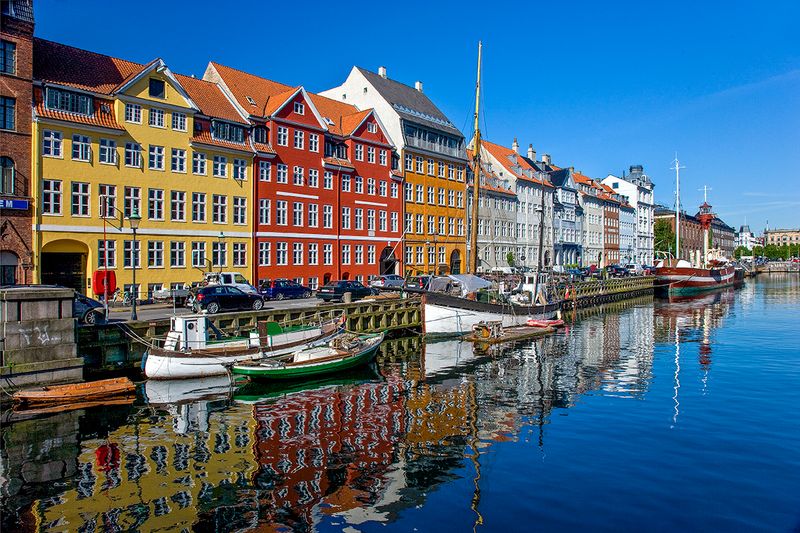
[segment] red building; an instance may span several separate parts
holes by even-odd
[[[621,205],[621,199],[617,193],[611,188],[603,184],[599,185],[606,191],[600,195],[603,200],[604,218],[604,266],[620,263],[620,218],[619,214]]]
[[[255,151],[254,178],[254,280],[289,278],[315,288],[333,279],[356,279],[366,282],[383,271],[400,269],[395,249],[401,238],[400,221],[403,209],[400,179],[392,174],[393,148],[383,127],[372,110],[360,111],[355,107],[307,93],[302,86],[292,87],[211,62],[203,78],[218,83],[254,125],[253,143]]]

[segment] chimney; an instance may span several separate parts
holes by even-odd
[[[518,142],[516,137],[515,137],[512,144],[512,149],[515,153],[519,153],[519,147]]]
[[[549,165],[551,164],[551,158],[549,154],[542,154],[541,158],[541,162],[542,162]]]
[[[382,66],[381,65],[378,69],[378,72],[379,76],[385,79],[387,78],[387,71],[386,67]]]
[[[415,84],[415,88],[418,92],[422,93],[423,91],[423,85],[421,81],[416,81]]]
[[[535,161],[536,159],[536,152],[533,148],[531,143],[529,146],[527,152],[527,156],[529,160]]]

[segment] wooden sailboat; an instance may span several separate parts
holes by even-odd
[[[62,385],[53,385],[21,390],[13,394],[13,399],[20,407],[33,406],[41,407],[49,405],[66,404],[73,402],[94,402],[124,396],[130,396],[134,394],[135,386],[131,380],[125,377],[88,382]]]
[[[423,309],[423,330],[426,335],[464,335],[472,332],[473,327],[482,322],[499,322],[505,327],[525,325],[529,319],[545,320],[553,318],[561,308],[560,302],[536,304],[537,288],[533,288],[531,305],[518,305],[508,302],[493,303],[476,301],[467,295],[461,297],[435,292],[425,292],[422,297]],[[473,152],[474,165],[473,194],[469,248],[468,273],[477,274],[479,260],[477,230],[479,215],[479,206],[481,163],[481,137],[479,121],[480,106],[482,42],[478,43],[478,62],[474,122],[475,130]],[[540,234],[539,262],[541,263],[541,243],[544,236]],[[545,224],[540,224],[542,230]]]

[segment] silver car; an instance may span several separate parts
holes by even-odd
[[[381,289],[396,288],[402,288],[404,285],[404,278],[398,275],[392,274],[387,275],[382,275],[375,278],[370,282],[370,286]]]

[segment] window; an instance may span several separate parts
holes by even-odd
[[[44,130],[43,135],[43,147],[42,152],[44,156],[57,157],[62,157],[62,133],[58,131]]]
[[[355,209],[355,213],[354,220],[355,218],[355,223],[354,225],[356,230],[363,230],[363,209],[361,208],[357,208]]]
[[[123,250],[123,266],[126,268],[131,268],[133,267],[140,268],[140,249],[141,241],[137,241],[125,240]]]
[[[300,166],[293,166],[293,184],[298,186],[302,186],[304,182],[304,168]]]
[[[239,197],[233,196],[233,223],[238,225],[242,225],[246,224],[246,197]]]
[[[427,194],[428,204],[430,205],[434,205],[435,203],[435,188],[430,186],[427,189]]]
[[[305,108],[303,103],[299,102],[294,102],[294,113],[301,115],[304,115],[304,110]]]
[[[342,207],[341,228],[345,230],[349,230],[351,225],[350,221],[351,211],[350,207]]]
[[[297,149],[303,149],[304,147],[304,136],[305,136],[304,132],[299,130],[295,130],[294,135],[294,148]]]
[[[259,266],[269,266],[271,263],[271,242],[259,242]]]
[[[452,180],[453,178],[454,180],[454,165],[452,164],[448,164],[448,178]]]
[[[369,133],[377,133],[377,124],[373,122],[369,122],[367,125],[367,129]]]
[[[413,200],[413,186],[409,183],[405,183],[404,188],[405,194],[405,198],[404,198],[406,202],[412,202]],[[393,185],[395,185],[394,182]]]
[[[117,162],[116,142],[114,140],[104,139],[100,139],[99,144],[99,162],[106,164],[116,164]]]
[[[318,243],[309,243],[308,248],[308,265],[318,265]]]
[[[355,159],[358,161],[363,161],[364,159],[364,146],[361,144],[356,143],[355,146]]]
[[[267,161],[259,161],[258,174],[259,172],[259,181],[266,182],[271,181],[271,163]]]
[[[424,201],[424,189],[423,185],[416,185],[416,202],[419,203],[423,203]]]
[[[413,248],[410,246],[406,246],[405,249],[405,260],[406,264],[412,264],[413,262]]]
[[[185,243],[181,241],[171,241],[170,244],[170,266],[173,267],[181,268],[185,267]]]
[[[373,209],[368,209],[367,212],[367,228],[370,232],[375,230],[375,215],[376,211]]]
[[[438,192],[438,203],[441,207],[445,205],[445,189],[439,187]]]
[[[427,225],[428,233],[431,234],[435,233],[435,217],[431,215],[429,215],[427,219]]]
[[[276,181],[280,184],[284,184],[288,183],[288,166],[284,164],[277,164],[277,177]]]
[[[368,161],[370,163],[375,163],[375,148],[373,147],[368,147],[367,151]]]
[[[163,241],[148,241],[148,268],[163,268],[164,265],[163,260],[164,245]]]
[[[206,221],[206,193],[193,192],[192,195],[192,222],[205,223]]]
[[[341,180],[341,188],[343,192],[350,192],[351,190],[351,182],[350,175],[342,175]]]
[[[308,226],[314,228],[318,227],[318,204],[308,204]]]
[[[183,191],[171,191],[171,220],[174,221],[184,222],[186,219],[185,211],[186,193]]]
[[[101,218],[116,218],[116,186],[112,185],[101,184],[99,187],[99,196],[98,211]]]
[[[332,172],[326,171],[324,172],[323,183],[323,188],[325,189],[332,190],[333,188],[333,177]]]
[[[90,201],[89,184],[81,182],[72,182],[72,201],[71,214],[74,216],[89,216],[89,205]]]
[[[233,265],[239,267],[245,266],[247,259],[246,247],[246,243],[242,242],[233,243]]]
[[[314,133],[310,133],[309,136],[309,151],[311,152],[315,152],[315,153],[319,152],[319,135]]]
[[[308,176],[308,186],[312,188],[318,188],[319,184],[319,171],[316,169],[309,169]]]
[[[421,156],[417,156],[415,160],[416,164],[416,173],[419,174],[423,174],[424,170],[424,161],[422,157]]]
[[[214,194],[212,197],[212,223],[227,223],[227,196]]]
[[[333,265],[333,244],[323,244],[323,263],[326,265]]]
[[[186,131],[186,114],[177,112],[172,112],[172,129],[176,131]]]
[[[379,186],[379,192],[380,196],[385,197],[386,197],[387,193],[387,185],[386,181],[382,180],[381,179]]]
[[[89,137],[75,134],[72,138],[72,159],[79,161],[90,161],[91,157],[91,142]]]
[[[276,224],[285,226],[288,225],[288,201],[278,200],[276,203]]]
[[[455,191],[453,190],[449,190],[447,194],[448,194],[448,206],[450,207],[454,207],[455,205]]]
[[[277,144],[280,146],[288,146],[288,128],[282,126],[278,126],[277,131]]]
[[[186,173],[186,151],[183,149],[179,149],[173,148],[171,151],[171,169],[173,172]]]
[[[387,231],[387,212],[382,210],[379,213],[379,228],[378,226],[379,231]]]
[[[267,131],[266,127],[262,126],[257,126],[253,128],[253,137],[255,142],[263,144],[267,144]]]
[[[422,264],[423,262],[423,247],[421,246],[417,246],[416,249],[416,263],[418,264]]]
[[[199,152],[193,152],[192,165],[192,170],[193,174],[202,175],[206,175],[206,154]]]
[[[259,224],[264,225],[271,225],[271,200],[267,199],[259,199]]]
[[[288,265],[288,242],[276,242],[276,265]]]
[[[392,212],[391,215],[391,231],[395,233],[399,232],[399,216],[397,212]]]
[[[111,269],[116,268],[116,241],[112,240],[98,240],[98,268],[109,268]]]
[[[457,180],[459,181],[463,181],[464,179],[464,168],[460,166],[459,166],[457,170]]]
[[[238,143],[244,143],[244,127],[214,120],[212,123],[212,137],[215,139]]]
[[[428,246],[428,263],[429,265],[433,265],[435,263],[436,259],[436,248],[432,246]]]
[[[151,220],[163,220],[164,216],[164,190],[160,189],[148,189],[148,218]]]
[[[351,261],[351,245],[342,245],[341,260],[342,264],[346,264],[349,265]]]
[[[363,193],[363,178],[360,176],[356,176],[355,179],[355,192],[360,194]]]
[[[10,74],[16,74],[16,67],[15,60],[16,44],[12,42],[1,40],[0,43],[0,72]]]
[[[376,188],[375,179],[373,178],[368,178],[367,181],[367,194],[373,196],[376,194]],[[384,194],[385,196],[385,192],[384,190]]]
[[[418,214],[417,213],[415,223],[416,221],[416,233],[419,234],[423,234],[424,232],[424,221],[423,216],[422,214]]]
[[[149,145],[149,161],[148,165],[150,169],[159,170],[164,170],[164,146]]]
[[[163,110],[155,108],[150,108],[148,115],[148,124],[153,127],[164,128],[164,116],[165,114]]]
[[[404,232],[409,233],[413,232],[413,215],[410,213],[405,213],[404,218]]]
[[[129,218],[134,213],[140,214],[141,210],[140,208],[141,196],[141,189],[138,187],[132,187],[126,186],[124,189],[124,196],[123,213],[125,218]]]
[[[227,243],[223,241],[217,241],[212,243],[212,266],[219,267],[223,267],[227,265]]]
[[[206,267],[206,262],[205,258],[206,254],[206,243],[204,242],[193,241],[191,244],[192,252],[192,267],[199,267],[203,268]]]
[[[86,115],[92,115],[92,97],[87,95],[50,87],[46,87],[46,107],[50,109],[59,110]]]
[[[220,177],[224,178],[227,177],[227,159],[225,156],[221,156],[215,155],[213,158],[213,168],[212,172],[214,177]]]
[[[151,97],[163,99],[165,98],[165,81],[153,78],[149,78],[149,94]]]
[[[408,171],[412,171],[413,169],[413,158],[410,154],[406,154],[405,157],[405,170]]]
[[[462,208],[464,207],[463,196],[463,192],[458,192],[457,195],[457,206],[458,208]]]
[[[125,103],[125,121],[130,123],[141,124],[141,106],[137,104]]]
[[[363,264],[363,245],[356,245],[354,248],[354,260],[355,264]]]
[[[130,167],[141,168],[142,164],[141,147],[139,144],[130,142],[125,144],[125,165]]]
[[[444,163],[439,162],[438,165],[438,177],[443,178],[445,177],[446,172],[446,168]]]
[[[233,179],[235,180],[242,181],[246,180],[246,170],[247,164],[246,160],[242,159],[233,159]]]
[[[327,229],[333,228],[333,205],[323,205],[323,227]]]
[[[449,216],[448,221],[448,235],[452,235],[451,236],[455,235],[455,219]]]
[[[387,150],[383,149],[380,151],[379,162],[381,166],[387,166],[387,154],[388,154]]]
[[[303,247],[304,249],[303,243],[295,242],[293,245],[293,258],[292,265],[303,265],[304,261],[304,254]]]

